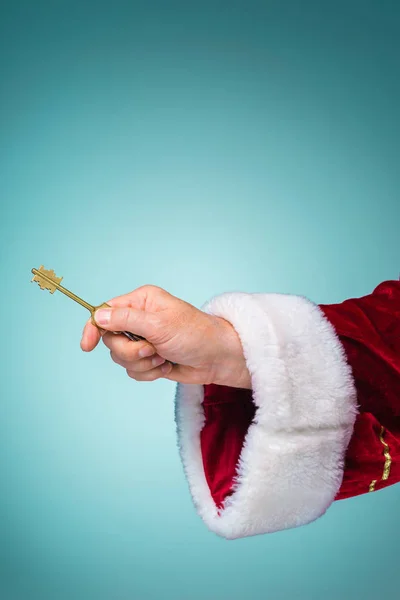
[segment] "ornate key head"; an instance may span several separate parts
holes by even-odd
[[[97,309],[110,306],[109,304],[103,303],[98,306],[94,306],[88,303],[78,296],[60,284],[62,277],[58,278],[55,274],[54,270],[46,270],[42,264],[39,269],[31,269],[34,276],[32,280],[38,283],[39,287],[43,290],[47,289],[53,294],[57,289],[62,293],[90,311],[92,324],[100,329],[94,318],[94,315]],[[123,331],[114,333],[122,333],[131,340],[136,341],[143,340],[144,338],[130,332]]]
[[[54,293],[63,278],[61,277],[58,278],[53,270],[46,270],[42,264],[38,270],[34,269],[33,272],[35,272],[32,282],[34,281],[38,283],[39,287],[43,290],[48,289],[50,293]]]

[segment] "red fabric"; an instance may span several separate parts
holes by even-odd
[[[203,405],[205,416],[205,424],[200,434],[203,462],[205,474],[215,504],[220,508],[225,498],[231,494],[236,468],[246,434],[255,414],[255,406],[252,400],[251,390],[221,386],[212,384],[204,386],[204,398]]]
[[[379,285],[372,294],[358,299],[352,299],[336,305],[320,306],[324,313],[334,326],[344,348],[353,371],[357,392],[360,413],[357,419],[351,442],[347,450],[344,477],[337,499],[341,499],[368,492],[371,482],[376,480],[375,489],[377,490],[400,481],[400,281],[389,281]],[[387,480],[382,480],[385,461],[385,447],[380,439],[381,427],[384,427],[383,440],[387,445],[391,459],[390,472]]]
[[[359,413],[346,455],[343,483],[336,499],[342,499],[368,492],[373,480],[375,490],[400,482],[400,281],[389,281],[381,284],[370,295],[357,299],[351,299],[335,305],[319,305],[334,327],[344,348],[354,376],[359,406]],[[204,386],[204,400],[205,424],[201,433],[201,448],[206,478],[213,498],[217,506],[221,507],[226,497],[231,494],[237,465],[246,433],[255,413],[251,390],[247,390],[212,384]],[[387,479],[382,479],[386,462],[385,451],[390,453],[390,472]],[[380,433],[387,447],[381,442]]]

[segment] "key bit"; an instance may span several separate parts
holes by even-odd
[[[52,294],[57,290],[58,290],[91,312],[91,322],[99,329],[101,329],[94,319],[94,314],[99,308],[110,307],[110,305],[106,303],[96,306],[91,305],[69,290],[61,285],[62,277],[57,277],[54,270],[46,270],[42,264],[39,269],[31,269],[34,276],[31,281],[33,282],[37,282],[39,286],[42,290],[49,290]],[[127,331],[115,332],[124,334],[128,338],[133,341],[145,340],[145,338]]]

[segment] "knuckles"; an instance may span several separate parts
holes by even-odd
[[[162,292],[166,290],[162,290],[164,289],[160,287],[152,284],[145,284],[136,289],[143,291],[152,292]]]
[[[129,315],[130,310],[129,307],[118,307],[113,310],[111,316],[109,327],[120,331],[128,329]]]
[[[110,350],[111,356],[115,363],[124,362],[129,363],[138,360],[138,349],[135,344],[127,340],[124,336],[107,333],[103,338],[103,342],[106,347]]]
[[[136,359],[137,361],[136,354],[136,350],[128,347],[129,341],[125,346],[125,343],[122,347],[118,348],[118,350],[117,354],[121,361],[126,362],[131,362],[135,360]]]
[[[111,359],[118,364],[123,364],[121,365],[132,363],[139,360],[136,354],[136,350],[128,348],[121,347],[116,348],[118,349],[112,348],[110,349]]]

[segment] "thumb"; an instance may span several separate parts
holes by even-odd
[[[145,311],[134,309],[130,307],[113,307],[111,308],[101,308],[94,313],[94,318],[99,327],[108,331],[113,331],[117,332],[126,331],[139,335],[145,338],[151,337],[154,332],[154,320],[149,318],[149,313]]]

